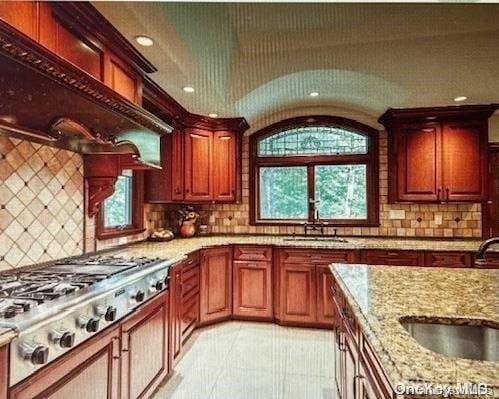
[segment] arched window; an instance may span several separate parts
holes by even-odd
[[[347,119],[323,116],[294,118],[282,121],[270,126],[251,136],[251,204],[250,209],[252,222],[256,224],[298,224],[308,221],[326,221],[339,226],[378,226],[378,176],[377,131],[367,126]]]

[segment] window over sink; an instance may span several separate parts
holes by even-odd
[[[117,177],[114,193],[103,202],[100,212],[97,225],[97,238],[104,239],[139,233],[143,231],[143,179],[142,172],[129,170],[123,170],[121,175]]]
[[[264,129],[251,136],[251,168],[253,187],[251,187],[252,215],[251,219],[253,224],[299,224],[309,221],[328,221],[331,225],[348,226],[374,226],[378,224],[378,138],[376,130],[351,120],[326,116],[295,118],[279,122]]]

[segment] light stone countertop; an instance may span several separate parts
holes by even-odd
[[[12,329],[0,327],[0,348],[5,345],[9,344],[17,335],[16,331]]]
[[[154,242],[144,242],[113,251],[114,254],[154,256],[173,258],[181,257],[193,251],[206,247],[234,244],[253,244],[286,247],[311,248],[318,249],[374,249],[397,250],[419,250],[442,251],[461,251],[476,252],[480,244],[481,240],[468,240],[464,239],[458,240],[420,239],[381,238],[353,237],[340,237],[347,240],[346,243],[330,241],[305,241],[291,240],[292,236],[250,235],[222,235],[216,236],[197,237],[186,239],[174,239],[173,241],[160,243]]]
[[[363,331],[377,355],[392,385],[399,383],[410,385],[416,385],[424,383],[451,384],[470,382],[488,384],[494,387],[494,398],[499,397],[499,362],[479,361],[448,357],[429,350],[419,345],[400,324],[400,318],[418,318],[449,323],[453,318],[465,319],[471,324],[488,324],[499,328],[499,270],[459,269],[332,264],[331,269],[347,299]]]

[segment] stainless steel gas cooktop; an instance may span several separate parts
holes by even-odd
[[[95,256],[74,258],[56,262],[42,267],[16,270],[0,273],[0,326],[10,327],[18,330],[18,336],[11,344],[10,386],[33,374],[38,368],[52,361],[98,332],[130,313],[144,301],[166,289],[168,285],[168,267],[174,262],[163,259],[142,257],[130,258],[112,256]]]

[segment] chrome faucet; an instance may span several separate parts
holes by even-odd
[[[499,237],[495,237],[488,239],[481,244],[476,254],[475,259],[475,265],[480,266],[485,265],[486,263],[485,254],[489,247],[495,244],[499,244]]]

